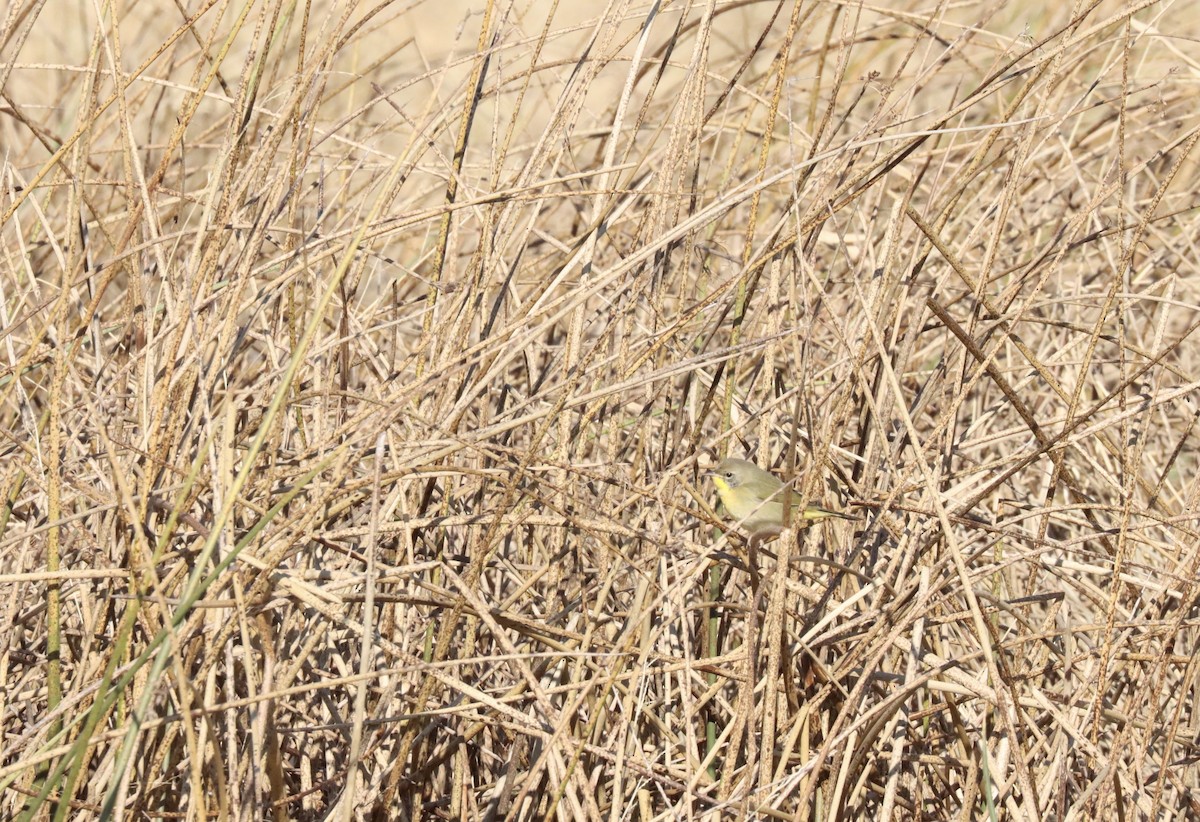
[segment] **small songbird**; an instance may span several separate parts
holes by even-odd
[[[707,474],[716,485],[722,503],[730,515],[755,537],[777,534],[784,529],[783,513],[784,485],[777,477],[746,460],[727,458]],[[829,510],[815,505],[803,505],[792,491],[790,524],[797,525],[802,521],[817,521],[830,518],[857,519],[853,515]]]

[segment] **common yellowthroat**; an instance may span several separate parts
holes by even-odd
[[[784,528],[783,515],[784,485],[777,477],[746,460],[727,458],[708,474],[716,485],[722,503],[730,515],[755,537],[779,533]],[[817,521],[829,518],[856,519],[853,515],[833,511],[814,505],[803,506],[792,491],[790,524],[797,524],[801,521]]]

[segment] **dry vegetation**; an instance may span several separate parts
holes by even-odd
[[[1196,388],[1200,383],[1197,247],[1199,27],[1188,4],[1163,2],[837,4],[491,4],[187,2],[101,5],[11,0],[0,23],[0,436],[0,818],[161,819],[1196,818],[1198,802]],[[860,521],[823,523],[750,552],[735,528],[725,534],[702,470],[721,454],[747,455],[797,478],[797,493],[862,512]]]

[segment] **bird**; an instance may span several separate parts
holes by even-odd
[[[707,474],[716,486],[725,509],[755,538],[777,534],[784,529],[784,506],[785,486],[777,477],[750,461],[728,457]],[[855,520],[855,516],[814,505],[804,505],[792,491],[790,524],[797,525],[802,521],[812,522],[832,518]]]

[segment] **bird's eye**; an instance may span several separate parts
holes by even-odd
[[[724,475],[726,479],[733,479],[734,475],[735,474],[731,471],[727,471]]]

